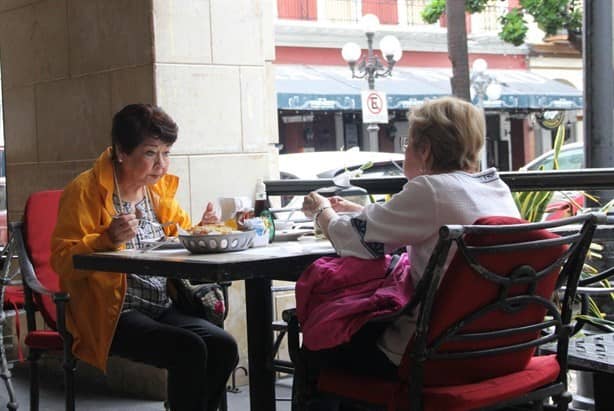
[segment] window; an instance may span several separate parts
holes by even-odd
[[[498,2],[487,5],[483,12],[474,14],[471,17],[471,32],[494,32],[498,33],[501,29],[500,17],[508,12],[508,1],[496,1]]]
[[[277,0],[277,10],[278,18],[283,19],[308,20],[317,20],[317,0]]]
[[[421,14],[429,0],[401,0],[404,2],[406,14],[406,20],[408,26],[421,25],[426,25],[422,18]]]
[[[354,23],[359,21],[361,17],[361,5],[360,0],[324,0],[326,19],[332,22],[345,23]]]
[[[362,14],[372,14],[377,15],[379,19],[381,24],[387,24],[394,25],[398,24],[398,17],[397,0],[363,0],[362,5]]]

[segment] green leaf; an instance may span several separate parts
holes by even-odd
[[[445,12],[446,8],[446,0],[433,0],[425,6],[421,14],[422,20],[429,24],[435,24]]]
[[[516,8],[514,8],[505,15],[501,16],[499,20],[502,26],[501,32],[499,33],[499,37],[504,41],[512,44],[516,46],[520,46],[524,43],[528,29],[527,23],[521,10]]]
[[[359,169],[363,171],[372,167],[373,167],[373,162],[371,161],[369,161],[361,165]]]
[[[490,0],[465,0],[465,10],[472,14],[475,13],[479,13],[484,11],[489,1]]]
[[[575,317],[577,320],[581,320],[587,323],[591,324],[600,329],[604,331],[614,332],[614,322],[605,319],[592,316],[584,315],[579,315]]]

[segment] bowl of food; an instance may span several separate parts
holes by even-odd
[[[255,233],[254,231],[239,231],[223,224],[205,224],[207,225],[196,226],[189,230],[187,234],[179,234],[179,239],[185,248],[191,252],[196,254],[211,253],[218,253],[245,250],[251,246]]]

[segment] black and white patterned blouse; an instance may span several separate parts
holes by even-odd
[[[153,318],[160,316],[170,305],[171,301],[167,293],[166,286],[166,277],[150,276],[144,276],[132,273],[127,273],[127,289],[122,310],[122,312],[133,310],[141,312]],[[153,225],[148,221],[158,222],[157,218],[152,211],[146,198],[137,203],[135,213],[139,219],[136,238],[126,243],[126,248],[142,248],[143,240],[156,240],[165,235],[161,227]],[[120,201],[117,195],[113,194],[113,202],[116,210],[123,210],[129,212],[131,206],[129,202],[124,202],[120,206]]]

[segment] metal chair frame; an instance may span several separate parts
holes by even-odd
[[[557,357],[562,370],[556,383],[491,408],[493,409],[527,403],[553,396],[559,396],[559,409],[566,409],[570,399],[566,381],[568,340],[573,328],[570,324],[572,316],[572,304],[582,267],[598,219],[604,220],[605,216],[585,215],[557,221],[501,226],[443,226],[439,234],[440,239],[427,266],[423,280],[426,290],[419,314],[411,359],[409,396],[411,409],[422,409],[422,398],[424,363],[430,359],[445,359],[486,357],[493,354],[512,352],[557,341]],[[428,333],[436,291],[443,274],[445,260],[453,243],[457,245],[459,251],[477,274],[501,286],[499,298],[476,312],[472,313],[450,327],[433,341],[428,342]],[[556,260],[538,272],[526,266],[520,266],[507,276],[496,273],[482,266],[477,260],[479,255],[494,254],[547,247],[556,245],[568,245],[567,251]],[[468,324],[495,310],[514,310],[527,304],[537,304],[546,308],[546,318],[541,322],[513,329],[464,334],[460,331]],[[499,234],[524,232],[580,223],[584,224],[579,232],[560,236],[559,238],[488,246],[470,246],[464,240],[466,235]],[[536,282],[561,267],[558,284],[567,283],[560,310],[554,302],[536,295],[509,296],[506,291],[516,285],[526,285],[534,289]],[[523,334],[528,331],[539,331],[539,336],[532,340],[520,343],[503,345],[492,349],[470,350],[458,352],[443,352],[439,349],[445,342],[478,340]]]
[[[42,285],[38,280],[25,245],[22,222],[11,222],[10,225],[12,234],[11,239],[14,248],[13,252],[18,258],[24,288],[25,304],[28,332],[37,330],[35,315],[38,308],[34,298],[35,294],[50,296],[55,304],[56,308],[56,330],[61,336],[63,340],[62,367],[64,372],[65,406],[66,411],[75,411],[75,375],[77,360],[72,351],[72,336],[67,330],[65,321],[66,305],[70,299],[69,294],[64,292],[53,292]],[[47,350],[42,350],[30,348],[28,356],[28,361],[30,365],[30,411],[39,411],[39,394],[40,376],[38,362],[41,357]],[[226,308],[223,319],[226,319],[228,312],[228,288],[231,283],[227,282],[220,282],[225,300]],[[227,411],[227,400],[225,392],[221,400],[220,411]],[[10,384],[10,374],[6,383]],[[2,344],[0,340],[0,350],[2,350]]]
[[[11,367],[7,359],[6,351],[6,347],[4,343],[4,327],[9,317],[4,309],[0,315],[0,375],[5,385],[9,398],[7,405],[7,410],[14,411],[18,409],[18,405],[16,396],[11,379],[12,377],[10,369]],[[0,258],[3,262],[2,270],[0,276],[0,306],[4,308],[5,296],[5,290],[6,286],[14,284],[20,273],[19,270],[14,270],[13,260],[15,259],[16,251],[16,242],[11,234],[8,242],[1,252]],[[14,315],[21,315],[17,311]]]
[[[28,330],[30,332],[37,329],[35,315],[38,308],[34,300],[34,294],[50,296],[56,305],[56,330],[63,339],[62,365],[64,372],[65,410],[70,411],[75,411],[75,396],[74,375],[76,368],[76,359],[72,353],[72,337],[66,328],[65,319],[66,305],[71,297],[66,292],[54,292],[44,287],[38,280],[26,248],[22,230],[23,222],[10,222],[12,237],[16,243],[16,253],[18,257],[24,289],[26,315]],[[40,377],[38,361],[46,351],[30,348],[28,356],[30,367],[30,409],[34,411],[39,409],[39,391]]]
[[[574,328],[570,325],[572,314],[572,302],[584,260],[589,247],[596,224],[605,222],[605,216],[600,214],[589,214],[549,222],[503,225],[444,225],[439,232],[439,240],[428,263],[424,274],[410,303],[399,312],[373,321],[392,321],[400,315],[411,313],[419,304],[417,326],[414,338],[406,352],[410,359],[409,374],[408,404],[411,410],[423,409],[424,372],[427,360],[476,358],[528,349],[555,341],[557,345],[557,358],[561,370],[555,382],[513,399],[501,402],[485,409],[497,409],[529,403],[542,403],[546,398],[553,397],[558,410],[566,410],[571,399],[566,383],[568,340]],[[428,335],[433,311],[433,305],[444,271],[444,267],[453,243],[471,268],[483,278],[497,285],[499,289],[498,298],[448,326],[437,336]],[[497,273],[481,265],[478,260],[480,256],[527,250],[538,250],[542,248],[566,245],[568,249],[557,259],[538,271],[527,265],[520,265],[509,273]],[[519,327],[489,331],[463,332],[464,327],[496,310],[514,311],[528,304],[536,304],[546,309],[546,315],[542,321]],[[580,230],[556,238],[503,244],[477,246],[465,243],[466,235],[509,234],[545,229],[574,224],[583,224]],[[446,350],[445,343],[475,341],[518,335],[535,332],[536,338],[514,343],[503,343],[493,348]],[[537,282],[545,276],[560,269],[556,288],[565,285],[559,308],[555,303],[534,293]],[[289,323],[289,342],[292,346],[292,358],[298,371],[301,367],[302,356],[299,349],[298,322],[295,315]],[[524,286],[529,291],[520,295],[507,295],[510,288],[518,285]],[[293,409],[300,409],[301,405],[293,403]]]

